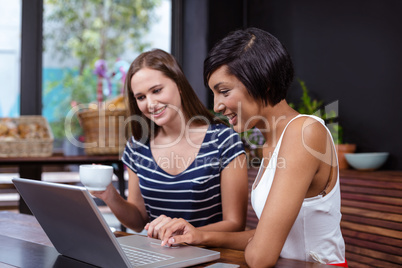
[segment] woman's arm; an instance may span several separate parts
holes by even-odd
[[[185,243],[195,245],[201,245],[213,247],[221,247],[239,250],[244,250],[249,240],[254,234],[255,230],[244,231],[240,232],[229,232],[201,231],[200,228],[196,228],[183,219],[173,219],[162,227],[160,231],[162,241],[160,245],[164,246],[166,245],[170,246],[174,244]]]
[[[221,231],[230,232],[241,231],[245,228],[248,200],[248,183],[247,162],[245,154],[241,154],[231,161],[221,172],[221,187],[222,209],[223,218],[222,221],[200,227],[197,228],[204,231]],[[161,228],[172,220],[171,218],[164,215],[161,215],[150,223],[145,226],[145,228],[148,232],[148,237],[161,238],[160,232]]]
[[[145,225],[148,221],[148,216],[145,207],[144,201],[141,194],[139,186],[139,181],[138,177],[132,170],[128,169],[129,180],[128,183],[128,196],[127,201],[123,199],[111,183],[106,190],[107,191],[101,192],[92,192],[93,195],[103,200],[122,224],[131,229],[138,232],[142,231]]]
[[[321,152],[325,147],[326,135],[318,125],[314,124],[307,127],[304,126],[305,118],[297,119],[288,126],[283,138],[281,148],[278,155],[278,163],[273,183],[258,224],[255,234],[247,246],[245,252],[245,257],[248,264],[252,267],[258,266],[267,267],[275,265],[278,259],[288,235],[298,215],[304,199],[312,183],[313,179],[319,168],[321,161],[310,152],[308,148]],[[270,172],[268,168],[266,172]]]
[[[245,229],[248,201],[248,183],[247,162],[245,154],[241,154],[231,161],[221,172],[221,187],[222,207],[223,219],[219,222],[197,228],[204,231],[224,231],[229,232],[242,231]]]

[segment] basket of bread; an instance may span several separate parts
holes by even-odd
[[[41,116],[31,115],[29,116],[22,116],[15,118],[0,118],[0,157],[44,157],[51,156],[53,151],[53,135],[46,119]]]
[[[127,140],[126,137],[126,126],[127,110],[124,101],[123,95],[119,95],[113,99],[98,104],[94,103],[89,104],[87,109],[82,110],[78,113],[78,117],[82,128],[83,128],[85,139],[85,144],[84,146],[86,155],[103,155],[120,154],[124,149]]]

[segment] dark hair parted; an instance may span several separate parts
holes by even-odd
[[[292,62],[290,56],[285,48],[276,37],[265,31],[255,28],[247,28],[247,29],[234,31],[221,40],[212,48],[204,62],[204,83],[208,88],[208,81],[213,72],[222,66],[226,65],[230,74],[236,76],[243,84],[247,89],[249,94],[256,100],[260,100],[266,105],[269,103],[275,105],[286,98],[287,92],[293,80],[294,71]]]
[[[201,102],[183,73],[182,69],[176,60],[171,54],[159,49],[153,49],[153,50],[140,54],[131,64],[127,73],[125,84],[126,99],[128,101],[131,129],[133,135],[136,140],[149,140],[151,134],[157,134],[160,127],[152,122],[149,118],[145,117],[138,106],[132,90],[131,83],[132,78],[140,69],[147,68],[159,71],[165,76],[175,82],[177,86],[181,96],[182,111],[186,120],[193,119],[193,123],[203,124],[203,125],[211,123],[222,123],[222,121],[214,117],[214,116]]]

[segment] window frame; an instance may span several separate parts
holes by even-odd
[[[20,94],[20,115],[42,115],[42,77],[43,25],[43,0],[22,0],[21,31],[21,64],[20,85],[21,89]],[[171,49],[173,55],[178,59],[180,64],[182,61],[183,28],[182,24],[183,0],[172,0],[172,26]]]

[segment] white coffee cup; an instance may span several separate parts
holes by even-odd
[[[104,191],[107,187],[112,181],[113,173],[113,167],[106,165],[98,165],[92,164],[94,165],[79,165],[79,174],[81,182],[88,190],[93,191]]]

